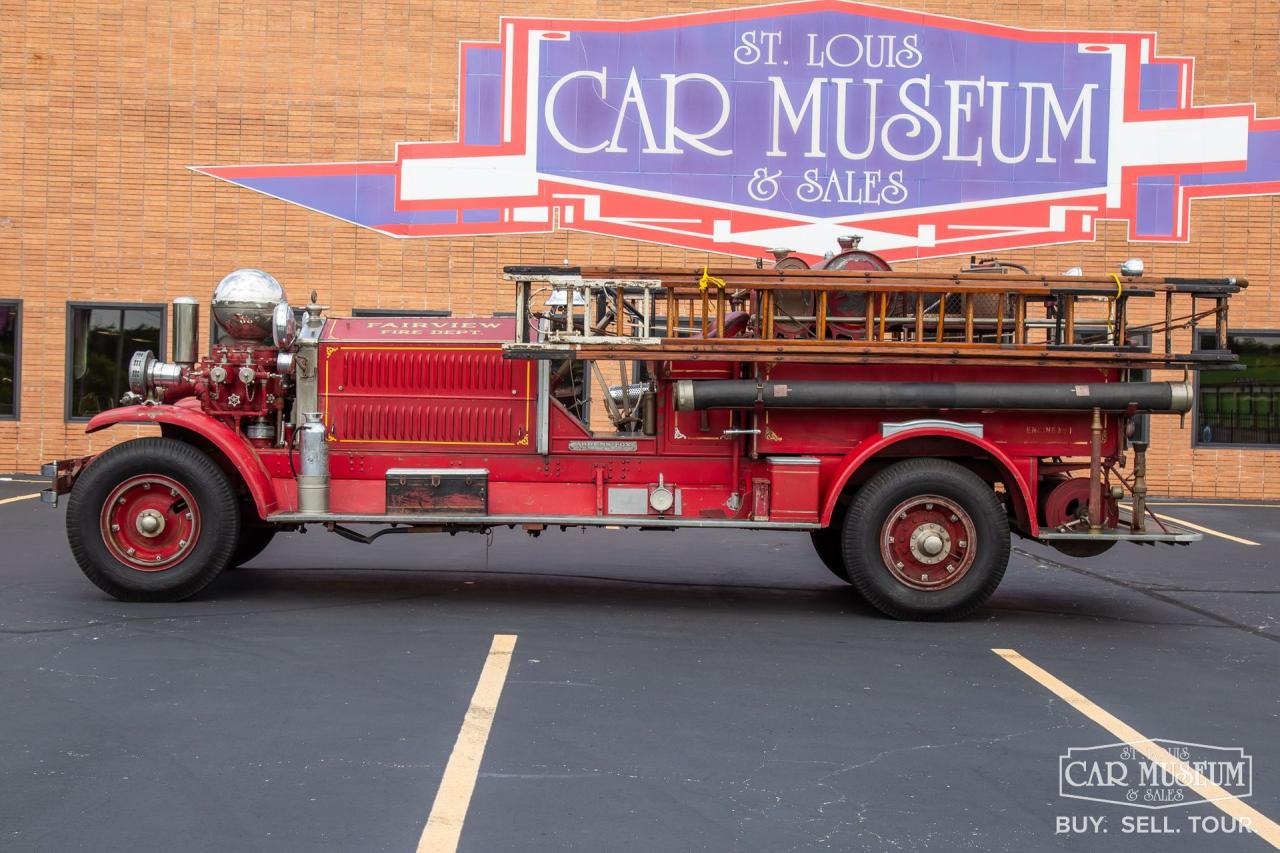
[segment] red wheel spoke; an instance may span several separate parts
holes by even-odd
[[[922,495],[903,501],[888,514],[881,531],[881,551],[886,568],[901,582],[916,589],[933,590],[946,588],[959,581],[973,564],[975,531],[973,522],[968,512],[955,501],[936,495]]]
[[[186,487],[169,477],[149,474],[131,477],[114,488],[103,505],[100,515],[100,527],[104,542],[111,554],[124,565],[140,571],[160,571],[171,567],[182,561],[193,550],[200,533],[200,518],[197,506]]]

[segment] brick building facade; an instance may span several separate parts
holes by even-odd
[[[133,433],[123,428],[88,437],[74,416],[104,404],[78,387],[88,355],[69,341],[96,323],[124,335],[155,322],[165,304],[180,294],[206,299],[221,275],[240,266],[272,270],[298,303],[314,288],[336,313],[373,309],[450,311],[456,317],[510,310],[499,270],[506,263],[703,264],[707,254],[565,230],[534,236],[396,239],[189,171],[190,165],[351,161],[386,158],[399,141],[454,139],[458,132],[458,43],[495,38],[501,14],[619,18],[716,9],[716,2],[569,3],[391,2],[84,2],[0,2],[0,329],[12,342],[7,409],[0,409],[0,471],[34,471],[42,460],[100,449]],[[1280,2],[1261,0],[1246,7],[1224,2],[1025,3],[913,0],[918,10],[1022,27],[1154,31],[1162,54],[1195,57],[1194,104],[1255,103],[1258,116],[1280,116]],[[1280,251],[1280,195],[1197,200],[1191,208],[1191,242],[1183,244],[1130,244],[1124,223],[1100,222],[1095,241],[1000,253],[1037,271],[1056,273],[1073,266],[1108,273],[1127,257],[1141,256],[1152,273],[1246,276],[1253,285],[1233,302],[1233,331],[1280,333],[1280,292],[1272,284]],[[1151,469],[1153,491],[1182,496],[1280,498],[1280,442],[1268,448],[1269,435],[1247,433],[1250,446],[1222,445],[1192,419],[1158,418]],[[897,268],[957,269],[960,257],[896,263]],[[1251,428],[1274,417],[1269,398],[1252,404]]]

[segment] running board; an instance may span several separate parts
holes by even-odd
[[[1078,532],[1043,531],[1033,539],[1046,542],[1057,541],[1128,541],[1140,544],[1154,544],[1158,543],[1184,545],[1203,540],[1203,535],[1167,522],[1163,522],[1168,531],[1160,531],[1153,521],[1148,524],[1157,528],[1154,532],[1150,528],[1146,532],[1136,533],[1123,527],[1112,530],[1104,530],[1096,533]]]
[[[360,524],[395,524],[441,526],[479,526],[488,527],[523,524],[582,526],[681,528],[731,528],[787,530],[809,530],[821,528],[821,524],[804,522],[755,521],[750,519],[695,519],[654,516],[549,516],[416,514],[358,514],[279,512],[267,516],[266,521],[275,524],[318,524],[337,523]]]

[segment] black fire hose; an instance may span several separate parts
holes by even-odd
[[[681,380],[675,386],[676,408],[681,411],[733,408],[752,408],[759,404],[766,408],[833,409],[875,409],[898,410],[922,409],[1086,411],[1096,408],[1107,412],[1138,411],[1182,414],[1192,409],[1193,389],[1188,382],[1126,382],[1083,384],[1054,383],[848,382],[825,381]]]

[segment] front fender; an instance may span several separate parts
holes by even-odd
[[[269,476],[258,455],[244,437],[223,423],[188,405],[151,404],[120,407],[104,411],[93,417],[86,426],[86,433],[93,433],[117,424],[158,425],[174,427],[200,436],[222,453],[241,476],[252,497],[259,516],[265,518],[278,508],[276,495]]]
[[[1005,476],[1005,481],[1016,492],[1009,497],[1018,503],[1028,522],[1029,533],[1033,536],[1038,534],[1038,523],[1033,491],[1022,473],[1007,454],[995,444],[966,432],[942,427],[922,427],[897,433],[887,437],[877,436],[868,439],[847,454],[838,467],[822,508],[821,523],[829,526],[839,498],[848,480],[860,466],[894,444],[911,439],[941,437],[962,441],[989,456]]]

